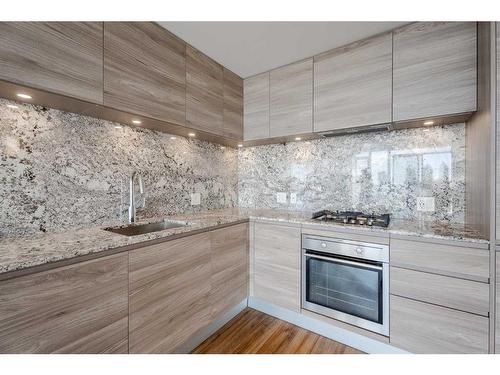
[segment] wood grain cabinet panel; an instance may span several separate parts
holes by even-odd
[[[269,118],[269,97],[270,83],[269,78],[270,76],[269,71],[246,79],[244,81],[244,141],[263,139],[270,137]]]
[[[495,343],[495,353],[500,354],[500,247],[497,247],[496,250],[496,313],[495,311],[496,316]]]
[[[395,296],[390,296],[390,341],[392,345],[414,353],[444,354],[451,353],[468,353],[472,354],[483,353],[488,353],[488,346],[489,318],[433,305]]]
[[[314,58],[314,131],[318,132],[377,124],[390,123],[392,119],[392,34],[390,33],[354,43],[319,55]]]
[[[223,72],[224,77],[223,96],[223,133],[224,137],[231,138],[239,140],[243,140],[243,81],[240,77],[224,67]]]
[[[115,255],[75,264],[0,282],[0,353],[127,353],[128,335],[127,323],[128,305],[128,257],[126,253]]]
[[[211,313],[210,297],[211,289],[211,269],[210,234],[206,232],[130,251],[129,296],[129,347],[130,353],[168,353],[173,352],[182,344],[199,330],[210,323]]]
[[[181,40],[158,25],[152,22],[104,22],[104,105],[117,109],[176,124],[185,125],[185,43]]]
[[[228,311],[247,297],[248,285],[248,224],[245,223],[216,230],[210,232],[211,258],[211,295],[210,300],[212,308],[212,318],[215,319],[222,314]]]
[[[477,27],[475,22],[418,22],[394,31],[393,40],[394,67],[393,72],[393,121],[399,121],[451,114],[472,112],[476,110],[477,72]]]
[[[482,282],[489,282],[489,250],[452,245],[422,242],[414,240],[404,240],[391,238],[390,243],[390,259],[391,265],[397,267],[438,274],[446,276],[457,277]]]
[[[253,290],[254,296],[276,305],[298,312],[300,311],[300,248],[301,241],[300,228],[260,223],[255,223],[254,230],[254,241]]]
[[[421,272],[393,267],[390,268],[390,292],[391,294],[412,299],[481,315],[488,316],[489,312],[489,284],[477,282],[456,278]]]
[[[102,104],[103,98],[103,68],[102,61],[103,53],[102,22],[0,22],[0,79],[6,81],[88,101],[94,103]]]
[[[496,235],[497,243],[500,242],[500,22],[496,22],[496,139],[496,185]]]
[[[223,67],[210,58],[194,48],[188,45],[186,49],[186,120],[187,126],[203,131],[218,135],[223,135],[224,130],[223,123],[224,92],[223,85]]]
[[[278,137],[304,133],[311,133],[313,130],[312,121],[313,81],[313,59],[311,58],[270,71],[270,137]]]

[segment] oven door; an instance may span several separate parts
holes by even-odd
[[[383,263],[336,256],[331,254],[314,251],[303,250],[302,273],[302,308],[372,331],[388,336],[389,332],[388,317],[388,263]]]

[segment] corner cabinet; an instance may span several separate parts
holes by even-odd
[[[223,121],[224,99],[223,76],[223,67],[210,58],[194,48],[188,45],[186,49],[186,126],[217,135],[223,135]]]
[[[255,222],[254,225],[253,252],[252,256],[253,260],[253,296],[273,304],[300,313],[300,265],[301,231],[300,227],[291,227],[287,226]]]
[[[128,353],[128,254],[118,254],[7,280],[0,282],[0,353]]]
[[[418,22],[393,31],[393,118],[395,122],[429,117],[472,112],[476,110],[477,72],[477,26],[475,22]]]
[[[281,137],[305,133],[311,133],[313,130],[312,122],[313,82],[313,59],[307,60],[295,63],[270,71],[270,137]]]
[[[246,141],[256,140],[269,138],[270,134],[269,113],[269,99],[270,89],[269,72],[268,72],[244,79],[244,110],[244,135],[243,139]]]
[[[224,67],[223,72],[223,98],[224,102],[223,111],[223,136],[229,138],[240,140],[243,140],[243,80],[237,75]]]
[[[104,22],[104,105],[116,109],[176,124],[183,125],[185,121],[185,43],[171,33],[152,22]]]
[[[314,131],[319,132],[363,126],[388,123],[392,122],[392,33],[382,35],[357,42],[344,47],[338,48],[314,57]]]
[[[20,85],[27,86],[94,103],[102,104],[103,100],[103,22],[0,22],[0,79]]]

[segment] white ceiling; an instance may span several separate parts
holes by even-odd
[[[309,57],[324,51],[398,27],[407,22],[158,22],[159,24],[235,73],[244,78]]]

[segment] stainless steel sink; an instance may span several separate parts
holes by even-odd
[[[126,226],[118,227],[113,227],[105,228],[104,230],[118,234],[129,236],[133,236],[170,229],[187,226],[187,222],[180,221],[164,220],[164,221],[145,224],[130,224]]]

